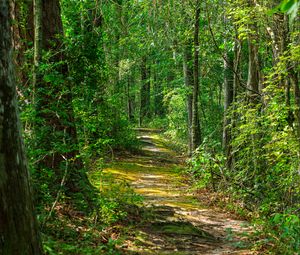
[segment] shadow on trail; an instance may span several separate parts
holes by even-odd
[[[138,223],[134,226],[134,235],[127,242],[121,254],[135,254],[146,255],[151,254],[190,255],[196,254],[205,255],[240,254],[241,255],[256,254],[246,249],[240,249],[244,245],[243,238],[238,234],[251,231],[249,227],[245,226],[245,222],[233,219],[230,214],[203,207],[190,191],[188,185],[183,181],[180,171],[183,167],[178,159],[176,154],[165,146],[161,141],[157,132],[150,132],[146,130],[139,133],[139,138],[142,145],[142,150],[134,155],[127,156],[126,158],[121,158],[110,166],[105,171],[113,174],[116,179],[124,180],[128,181],[137,193],[141,194],[145,198],[144,205],[142,209],[143,213],[142,221]]]

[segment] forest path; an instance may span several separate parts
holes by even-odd
[[[142,148],[141,153],[120,158],[114,163],[104,170],[114,175],[116,179],[125,180],[129,182],[136,192],[144,197],[144,205],[143,210],[145,214],[142,221],[133,226],[134,235],[128,238],[124,246],[123,254],[137,254],[146,255],[155,254],[188,255],[196,254],[201,255],[212,255],[235,254],[245,255],[255,253],[248,250],[236,248],[244,246],[244,239],[243,234],[251,231],[246,222],[234,219],[229,213],[225,213],[219,210],[203,207],[200,203],[189,190],[189,186],[185,183],[180,173],[184,166],[180,162],[174,152],[166,148],[161,141],[159,134],[151,130],[139,130],[139,138],[142,143]]]

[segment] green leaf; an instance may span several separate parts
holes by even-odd
[[[295,7],[292,6],[297,3],[296,0],[290,0],[282,2],[280,6],[280,10],[283,12],[287,12],[291,9]]]

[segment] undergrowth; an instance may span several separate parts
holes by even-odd
[[[142,201],[142,197],[136,194],[130,186],[125,182],[116,182],[110,174],[105,174],[102,170],[102,160],[98,160],[94,166],[95,168],[89,173],[89,180],[98,191],[97,195],[94,198],[96,206],[90,214],[83,211],[78,211],[78,208],[74,208],[72,204],[68,204],[67,199],[62,201],[56,205],[52,217],[47,220],[43,226],[43,239],[44,249],[47,255],[63,255],[67,254],[74,255],[97,255],[101,254],[114,255],[122,254],[120,250],[120,246],[126,234],[126,227],[132,223],[139,221],[140,217],[140,206]]]

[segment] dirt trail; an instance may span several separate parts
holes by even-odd
[[[139,139],[143,142],[142,153],[138,155],[133,155],[125,159],[120,160],[105,171],[115,174],[117,178],[128,180],[137,192],[145,197],[144,208],[147,215],[146,220],[134,227],[135,236],[127,242],[127,246],[123,253],[130,254],[139,254],[143,255],[154,254],[187,255],[197,254],[202,255],[212,255],[235,254],[246,255],[255,253],[245,249],[241,249],[245,244],[243,240],[242,234],[250,231],[250,229],[244,221],[236,220],[227,213],[206,208],[200,205],[184,182],[179,174],[180,165],[175,153],[165,148],[160,142],[159,135],[153,132],[145,131],[140,133]]]

